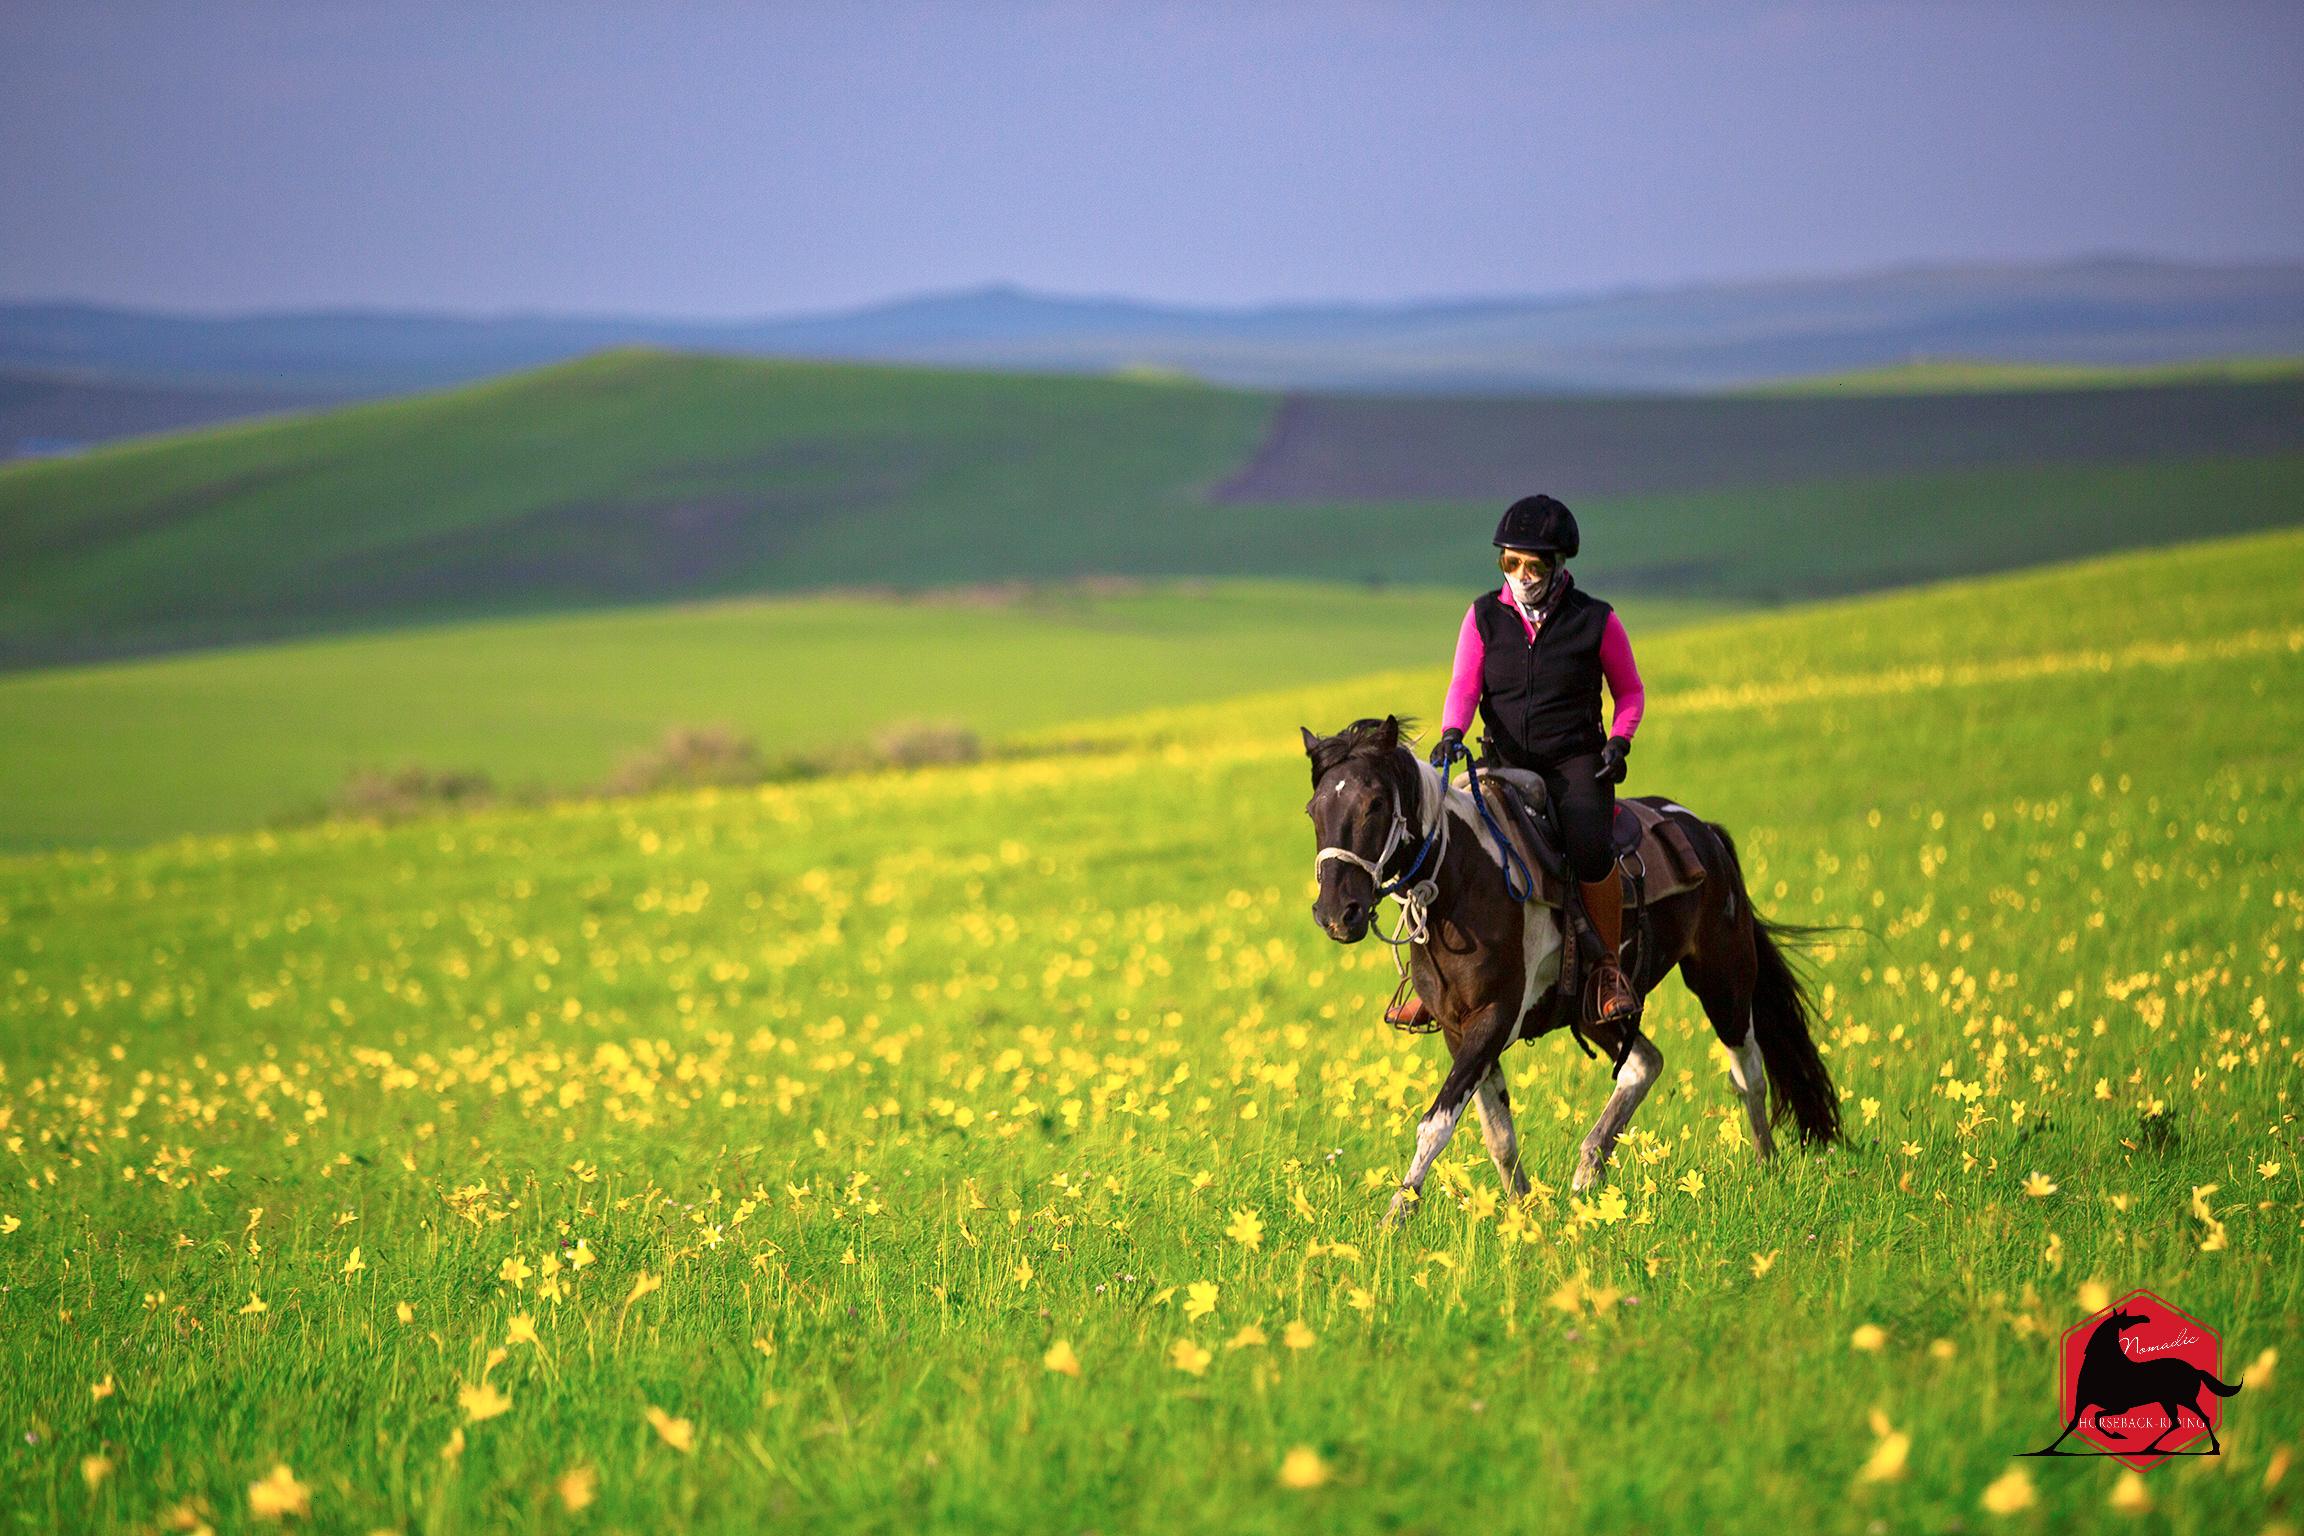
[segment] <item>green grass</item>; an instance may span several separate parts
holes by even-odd
[[[460,390],[100,449],[83,457],[0,468],[0,657],[95,655],[462,616],[899,579],[931,584],[1136,569],[1113,551],[1132,525],[1212,481],[1255,444],[1271,405],[1267,397],[1172,384],[620,352]],[[1037,559],[1019,559],[1012,538],[1025,529],[1037,535]]]
[[[1777,395],[1838,394],[1992,393],[2029,390],[2148,387],[2165,385],[2270,382],[2304,377],[2304,358],[2274,356],[2225,358],[2153,365],[2100,365],[1943,359],[1777,381],[1738,392]]]
[[[1466,585],[1482,580],[1499,498],[1252,505],[1206,499],[1257,449],[1275,398],[1196,385],[619,352],[462,390],[106,448],[79,458],[0,466],[0,667],[24,667],[302,636],[905,580],[933,587],[1109,574]],[[1588,531],[1579,574],[1601,592],[1743,605],[1800,599],[2295,523],[2304,515],[2304,454],[2116,463],[2122,444],[2067,432],[2057,440],[2089,461],[1855,476],[1759,489],[1707,470],[1688,494],[1574,498]],[[1982,403],[1990,430],[1960,438],[1994,461],[2026,448],[2023,411]],[[1527,453],[1491,435],[1482,450],[1517,465]],[[1529,461],[1531,487],[1575,469]],[[1430,445],[1395,422],[1400,454]],[[1800,476],[1771,459],[1767,479]]]
[[[772,761],[855,748],[860,760],[880,729],[925,721],[964,724],[987,740],[1077,717],[1195,701],[1449,655],[1466,593],[1267,582],[1052,589],[920,601],[835,597],[730,602],[507,621],[0,677],[0,848],[133,842],[254,827],[325,801],[354,769],[406,766],[485,772],[501,789],[573,790],[601,782],[620,760],[680,726],[726,725],[753,737]],[[1703,611],[1667,601],[1628,609],[1643,634]]]
[[[1869,930],[1818,956],[1822,1036],[1847,1101],[1848,1145],[1753,1166],[1717,1052],[1675,984],[1650,1014],[1665,1073],[1619,1157],[1620,1206],[1571,1202],[1561,1187],[1605,1077],[1559,1038],[1506,1057],[1539,1197],[1505,1211],[1474,1135],[1460,1137],[1405,1234],[1376,1226],[1441,1061],[1376,1022],[1391,962],[1313,929],[1297,725],[1430,704],[1434,668],[1105,726],[1110,751],[855,781],[0,861],[0,1339],[0,1519],[23,1529],[146,1529],[183,1503],[226,1530],[247,1527],[251,1485],[284,1464],[321,1530],[1420,1530],[1463,1519],[1570,1530],[2058,1531],[2110,1523],[2111,1463],[2011,1461],[2058,1428],[2051,1347],[2088,1285],[2153,1287],[2221,1329],[2227,1378],[2275,1348],[2286,1359],[2224,1406],[2224,1454],[2151,1472],[2149,1530],[2218,1533],[2295,1520],[2296,1474],[2270,1487],[2273,1458],[2304,1436],[2296,1108],[2304,821],[2304,537],[2283,534],[1693,628],[1646,647],[1654,692],[1630,787],[1672,794],[1734,828],[1767,911]],[[1902,1479],[1860,1484],[1875,1415],[1912,1439]],[[1983,1490],[2020,1471],[2036,1505],[1995,1516]],[[597,1503],[573,1514],[555,1490],[577,1468],[596,1475]],[[1298,1491],[1276,1476],[1302,1446],[1330,1480]],[[464,1393],[486,1379],[509,1409],[468,1424]]]

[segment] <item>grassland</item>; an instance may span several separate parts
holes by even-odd
[[[486,773],[501,788],[575,789],[601,782],[619,760],[676,727],[726,725],[757,740],[770,760],[867,748],[881,729],[919,721],[961,723],[988,741],[1079,717],[1196,701],[1447,656],[1467,591],[1353,588],[1307,583],[1225,582],[1188,585],[1048,588],[904,600],[850,596],[736,601],[501,621],[0,676],[0,848],[138,842],[176,835],[250,829],[325,801],[352,770],[415,766]],[[1627,613],[1645,634],[1698,610],[1688,604],[1634,603]]]
[[[1111,550],[1132,523],[1193,492],[1252,446],[1270,407],[1261,397],[1184,385],[714,358],[625,351],[454,391],[111,447],[77,458],[0,469],[0,659],[125,653],[486,614],[531,613],[668,598],[902,580],[941,584],[1135,569]]]
[[[1676,989],[1651,1014],[1666,1072],[1622,1152],[1613,1198],[1572,1201],[1561,1186],[1604,1078],[1560,1040],[1507,1056],[1539,1195],[1507,1209],[1472,1136],[1451,1151],[1415,1224],[1389,1237],[1376,1224],[1439,1060],[1375,1021],[1391,968],[1381,949],[1334,947],[1311,926],[1297,725],[1430,704],[1431,668],[1103,726],[1102,753],[373,830],[354,826],[0,862],[0,1339],[0,1520],[22,1529],[146,1529],[178,1509],[229,1530],[285,1508],[320,1530],[1428,1529],[1467,1518],[1515,1529],[2064,1531],[2149,1503],[2144,1529],[2217,1534],[2295,1520],[2303,1275],[2296,1111],[2304,821],[2304,537],[2284,534],[1697,627],[1647,647],[1653,697],[1631,787],[1674,794],[1737,830],[1757,896],[1778,917],[1865,925],[1818,961],[1822,1030],[1853,1134],[1842,1149],[1751,1164],[1715,1048]],[[2226,1449],[2123,1484],[2108,1461],[2014,1462],[2054,1433],[2053,1337],[2132,1284],[2154,1287],[2224,1330]]]
[[[2295,523],[2304,513],[2304,390],[2291,381],[1904,399],[1293,400],[1189,385],[618,352],[474,388],[102,449],[78,458],[0,467],[0,666],[30,666],[313,635],[902,580],[935,587],[1100,574],[1460,585],[1480,578],[1498,504],[1539,484],[1571,498],[1590,528],[1582,571],[1599,590],[1749,605]]]

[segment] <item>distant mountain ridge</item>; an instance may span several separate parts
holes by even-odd
[[[1221,310],[1039,293],[1005,284],[907,298],[836,313],[744,321],[319,312],[204,318],[74,304],[0,303],[0,369],[59,371],[136,381],[384,394],[487,377],[629,344],[742,354],[1070,372],[1162,367],[1242,387],[1496,393],[1708,390],[1803,375],[1953,358],[2032,363],[2143,364],[2304,352],[2304,263],[2221,266],[2111,258],[2044,265],[1918,267],[1862,274],[1544,298],[1505,297],[1401,304],[1296,304]]]

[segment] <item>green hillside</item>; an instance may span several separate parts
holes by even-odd
[[[483,772],[500,787],[569,790],[599,783],[624,756],[653,745],[669,728],[725,725],[755,739],[770,761],[845,749],[861,763],[877,731],[909,723],[956,722],[991,742],[1022,729],[1115,710],[1184,703],[1385,666],[1447,660],[1467,592],[1226,581],[1186,586],[1033,589],[909,600],[834,597],[739,601],[504,621],[0,676],[0,848],[145,841],[181,833],[243,830],[327,799],[353,770],[404,767]],[[1626,612],[1644,635],[1699,610],[1692,604],[1634,602]]]
[[[2171,388],[2165,412],[2116,391],[1988,395],[1900,412],[1854,400],[1290,401],[1196,385],[618,352],[464,390],[107,448],[79,458],[0,466],[0,668],[309,635],[773,591],[906,583],[934,587],[1095,574],[1274,578],[1460,587],[1485,578],[1487,539],[1500,501],[1540,484],[1570,495],[1590,530],[1580,571],[1600,591],[1749,605],[1827,595],[2293,523],[2304,516],[2304,429],[2283,384]],[[1773,423],[1765,451],[1740,456],[1738,423],[1757,410]]]
[[[83,457],[0,468],[0,660],[127,652],[466,616],[838,584],[954,583],[1138,569],[1123,553],[1129,529],[1213,479],[1254,444],[1270,405],[1259,397],[1184,385],[729,359],[624,351],[455,391],[102,449]]]
[[[1060,1507],[1068,1529],[1402,1531],[1513,1499],[1505,1521],[1570,1531],[2075,1530],[2117,1519],[2179,1534],[2259,1530],[2291,1520],[2304,1398],[2285,1386],[2304,1350],[2304,1160],[2295,1133],[2304,912],[2304,535],[2281,534],[1693,627],[1646,647],[1654,693],[1630,788],[1671,794],[1735,830],[1757,900],[1778,918],[1864,925],[1816,957],[1820,1036],[1844,1096],[1848,1144],[1755,1167],[1711,1036],[1673,983],[1649,1016],[1666,1062],[1601,1198],[1571,1198],[1566,1174],[1607,1078],[1558,1037],[1505,1057],[1536,1196],[1508,1207],[1468,1127],[1404,1233],[1377,1228],[1442,1056],[1377,1022],[1393,969],[1380,947],[1338,948],[1312,927],[1299,724],[1429,705],[1434,667],[1103,727],[1107,751],[766,789],[0,861],[0,1135],[18,1175],[0,1198],[0,1334],[28,1367],[0,1376],[0,1503],[28,1527],[127,1531],[304,1506],[314,1529],[1027,1529]],[[2107,1460],[2017,1461],[2057,1430],[2056,1335],[2142,1285],[2220,1331],[2223,1451],[2125,1481]]]

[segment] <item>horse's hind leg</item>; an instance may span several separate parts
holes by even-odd
[[[1767,1074],[1752,1022],[1752,1004],[1757,977],[1747,929],[1740,924],[1736,935],[1742,943],[1727,945],[1728,955],[1695,954],[1681,964],[1682,978],[1700,1003],[1717,1036],[1731,1054],[1730,1075],[1746,1115],[1756,1158],[1766,1162],[1775,1152],[1769,1115]]]
[[[1487,1147],[1508,1195],[1516,1199],[1527,1195],[1531,1187],[1522,1166],[1504,1076],[1499,1065],[1493,1065],[1476,1090],[1475,1105]]]
[[[1616,1076],[1614,1087],[1597,1121],[1582,1142],[1571,1189],[1579,1193],[1604,1181],[1612,1153],[1633,1114],[1661,1072],[1661,1050],[1636,1030]]]

